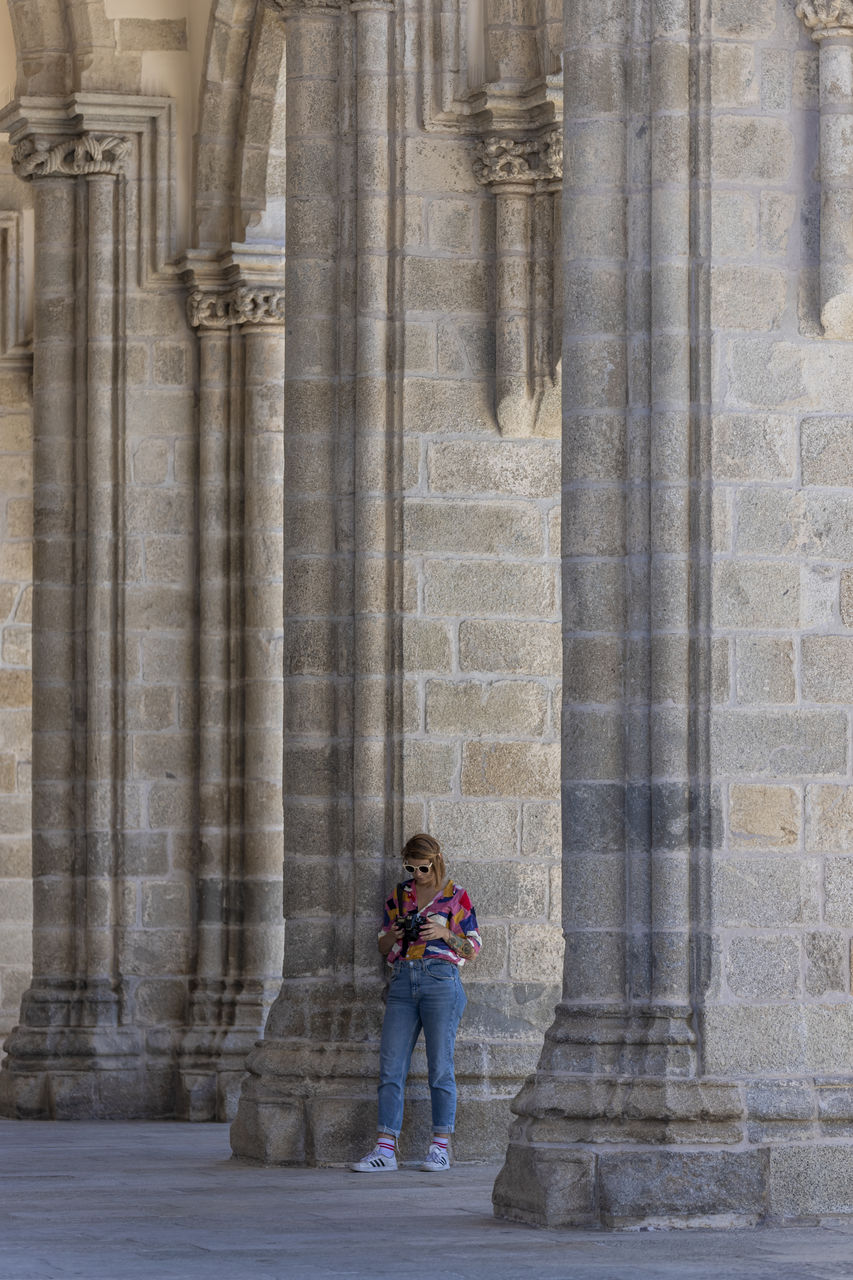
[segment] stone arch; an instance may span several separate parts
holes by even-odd
[[[117,44],[115,20],[107,17],[104,0],[8,0],[17,54],[17,96],[60,96],[76,91],[87,91],[126,93],[139,91],[141,72],[141,56],[139,51],[120,51]]]
[[[139,54],[118,54],[116,39],[116,23],[106,16],[104,0],[67,0],[66,10],[72,48],[73,89],[128,93],[139,89],[141,58]]]
[[[68,10],[61,0],[9,0],[9,10],[17,53],[17,84],[16,91],[18,95],[51,95],[69,92],[72,87],[72,44],[68,21]]]
[[[232,235],[236,241],[283,246],[284,240],[285,163],[285,27],[278,16],[268,9],[263,9],[255,25],[249,54],[241,126],[241,151]]]
[[[260,0],[215,0],[211,14],[200,94],[199,127],[197,138],[194,185],[193,243],[198,249],[225,249],[232,243],[238,176],[242,158],[234,146],[234,138],[238,136],[244,109],[248,67],[254,31],[259,22]]]

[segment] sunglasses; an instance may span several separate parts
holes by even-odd
[[[417,872],[424,874],[433,870],[432,864],[421,864],[416,866],[406,863],[404,865],[404,869],[408,874],[413,875]]]

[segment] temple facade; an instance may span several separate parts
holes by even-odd
[[[266,1163],[329,1164],[360,1156],[373,1131],[383,979],[375,932],[408,835],[429,830],[477,908],[485,947],[464,974],[469,1002],[457,1046],[457,1159],[506,1158],[493,1193],[498,1215],[541,1225],[743,1224],[853,1212],[853,9],[841,0],[597,0],[348,0],[0,0],[0,727],[0,1114],[19,1117],[229,1120],[234,1154]],[[429,1129],[425,1061],[416,1058],[403,1151]]]

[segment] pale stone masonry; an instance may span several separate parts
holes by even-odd
[[[26,348],[28,323],[24,268],[24,246],[31,214],[29,191],[14,179],[8,147],[0,147],[0,271],[4,287],[0,323],[0,901],[0,1034],[4,1037],[17,1021],[21,998],[29,983],[32,963],[32,875],[30,821],[31,723],[32,523],[32,431],[30,381],[31,358]]]
[[[0,1106],[9,1116],[229,1118],[237,1156],[295,1165],[350,1160],[371,1140],[382,984],[374,933],[407,835],[431,830],[476,904],[486,946],[464,974],[469,1000],[458,1044],[460,1158],[507,1155],[493,1198],[499,1215],[540,1224],[739,1223],[853,1211],[853,987],[853,406],[849,140],[853,12],[822,0],[712,0],[708,5],[518,0],[208,0],[175,0],[168,17],[116,0],[6,0],[0,6],[0,83],[17,83],[0,123],[8,136],[0,193],[0,1016],[8,1027]],[[425,1063],[417,1057],[404,1148],[416,1152],[429,1127]]]

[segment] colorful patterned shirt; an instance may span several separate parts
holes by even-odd
[[[446,927],[459,936],[467,938],[474,948],[475,954],[480,950],[482,943],[473,906],[466,891],[449,879],[444,886],[421,911],[422,916],[441,916]],[[438,958],[462,966],[466,960],[456,954],[442,938],[426,942],[420,940],[409,944],[405,959]],[[393,931],[393,925],[400,915],[396,892],[386,900],[382,930],[378,933],[380,938]],[[400,893],[403,898],[403,914],[418,910],[413,880],[404,881]],[[387,960],[391,966],[402,957],[402,944],[396,941],[388,953]]]

